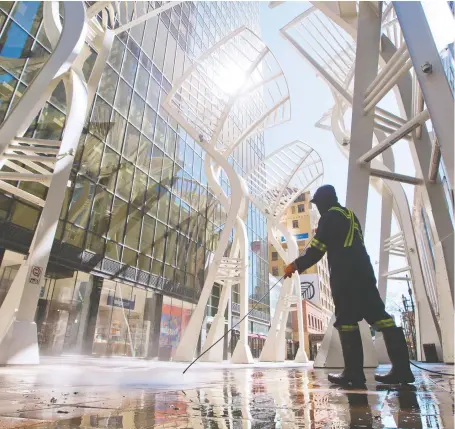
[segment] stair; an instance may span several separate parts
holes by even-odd
[[[234,283],[239,283],[242,274],[243,266],[242,260],[238,258],[234,258],[224,257],[221,261],[215,281],[223,285],[224,285],[226,281]]]
[[[5,166],[14,171],[0,171],[0,189],[17,197],[40,207],[44,207],[44,200],[9,183],[10,181],[38,182],[48,187],[51,181],[55,164],[60,158],[59,154],[61,141],[56,140],[38,139],[26,137],[15,137],[0,156],[0,167]]]

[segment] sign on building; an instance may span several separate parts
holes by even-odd
[[[41,277],[43,270],[41,267],[37,266],[33,266],[30,271],[29,282],[30,283],[39,285],[38,284],[40,283]]]
[[[320,293],[319,278],[318,274],[300,274],[300,285],[301,289],[302,299],[306,299],[316,305],[320,306],[322,305],[321,300]]]
[[[302,241],[306,239],[308,239],[308,233],[301,233],[294,235],[296,239],[297,242]],[[281,237],[281,242],[286,242],[286,240],[284,236]]]

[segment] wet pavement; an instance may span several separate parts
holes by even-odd
[[[48,358],[38,367],[0,367],[0,428],[151,428],[204,428],[235,429],[239,428],[366,429],[395,428],[406,429],[454,429],[454,377],[444,377],[415,369],[416,381],[414,386],[390,388],[378,386],[373,379],[374,370],[367,370],[367,390],[345,390],[331,386],[326,379],[327,371],[313,369],[311,365],[281,364],[259,364],[239,367],[226,364],[197,364],[183,376],[184,364],[155,362],[127,359]],[[450,366],[433,365],[426,368],[452,373],[454,368]]]

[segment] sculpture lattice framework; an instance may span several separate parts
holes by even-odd
[[[303,58],[313,66],[321,78],[330,86],[336,105],[324,116],[329,125],[318,125],[332,131],[344,155],[352,159],[352,144],[365,146],[363,153],[356,149],[356,160],[349,160],[351,180],[348,184],[348,203],[356,205],[355,210],[362,214],[365,201],[360,202],[358,190],[366,176],[361,171],[368,171],[373,185],[383,196],[382,218],[392,218],[392,206],[404,234],[391,235],[390,226],[381,228],[380,273],[378,281],[381,294],[385,299],[387,280],[400,279],[397,275],[408,271],[416,294],[426,303],[420,307],[417,323],[421,337],[417,355],[422,353],[421,344],[436,335],[435,314],[427,298],[433,291],[425,291],[422,261],[413,249],[417,248],[415,225],[411,217],[402,183],[415,185],[417,193],[426,195],[429,213],[434,213],[440,219],[434,221],[435,248],[438,254],[436,272],[444,272],[438,287],[441,294],[448,294],[447,280],[453,271],[447,271],[446,261],[453,258],[453,229],[450,225],[450,212],[443,213],[444,194],[442,189],[435,193],[429,193],[428,183],[436,181],[439,167],[453,184],[453,130],[451,136],[452,142],[448,144],[450,127],[453,122],[453,99],[449,99],[447,80],[440,64],[439,54],[430,40],[431,36],[421,4],[394,2],[368,3],[360,7],[354,2],[343,2],[343,8],[337,8],[337,3],[314,2],[314,6],[293,20],[280,31]],[[393,152],[387,149],[401,140],[409,142],[417,178],[397,173]],[[448,305],[439,316],[442,335],[448,345],[445,350],[453,349],[453,330],[441,320],[448,320],[454,309]],[[395,94],[400,113],[394,114],[378,105],[391,90]],[[404,257],[404,267],[389,272],[388,265],[389,255]],[[359,126],[370,127],[372,134],[372,141],[357,142]],[[378,42],[370,42],[369,49],[365,49],[366,31],[372,31],[373,21],[379,30],[375,36]],[[354,76],[363,76],[356,80],[357,90],[362,92],[362,107],[354,105]],[[431,142],[425,122],[430,118],[439,141]],[[431,87],[422,65],[430,60],[433,67]],[[352,126],[346,125],[346,111],[353,108]],[[365,78],[366,68],[377,61],[378,67],[370,71],[372,78]],[[418,26],[412,22],[411,15],[420,21],[426,30],[417,31]],[[372,25],[361,28],[360,15]],[[357,80],[366,80],[363,85]]]
[[[248,173],[247,180],[249,191],[249,198],[267,218],[269,240],[275,248],[285,263],[290,263],[298,257],[298,246],[294,236],[281,221],[283,215],[286,210],[300,194],[320,185],[323,179],[323,165],[319,154],[313,149],[300,141],[295,141],[280,148],[272,153],[262,162],[256,166]],[[302,300],[299,275],[295,273],[292,278],[286,279],[280,293],[276,309],[267,338],[260,356],[260,360],[278,362],[285,360],[285,339],[286,325],[290,311],[297,311],[299,342],[300,346],[295,358],[295,362],[308,362],[304,346],[303,315]],[[286,249],[283,245],[281,237],[286,239]]]
[[[39,362],[39,353],[34,315],[50,254],[66,189],[79,140],[114,41],[114,36],[174,6],[180,2],[169,2],[152,9],[149,2],[96,2],[87,8],[82,1],[62,2],[64,19],[60,17],[59,2],[43,2],[43,21],[46,35],[52,47],[52,53],[46,58],[31,59],[31,65],[37,73],[20,100],[2,124],[0,134],[0,189],[43,209],[29,251],[28,257],[21,265],[0,309],[0,363],[34,364]],[[60,83],[63,83],[66,97],[66,118],[61,140],[29,138],[23,135]],[[45,199],[10,183],[18,181],[38,183],[48,188]],[[94,49],[96,58],[91,68],[85,69],[86,61]],[[14,66],[22,66],[27,59],[5,59]],[[98,123],[93,125],[105,128],[109,125]]]
[[[220,201],[227,216],[213,260],[210,264],[205,283],[197,306],[176,351],[175,359],[188,361],[193,358],[199,334],[205,315],[205,308],[215,282],[222,287],[218,309],[203,347],[205,351],[224,333],[224,313],[230,297],[232,285],[239,285],[240,297],[240,318],[246,316],[249,304],[248,285],[248,239],[245,223],[248,211],[248,189],[229,159],[237,148],[265,129],[282,123],[290,119],[290,103],[288,87],[281,68],[269,49],[255,34],[245,27],[240,27],[216,44],[195,61],[176,82],[164,102],[164,107],[206,151],[204,166],[209,186]],[[234,363],[253,362],[248,343],[248,317],[240,324],[240,339],[236,346],[232,359]],[[217,361],[222,360],[222,343],[204,356],[206,360]],[[230,196],[221,188],[220,179],[221,169],[227,175],[230,187]],[[234,228],[234,235],[229,254],[225,254],[229,244],[229,236]],[[245,109],[249,111],[247,115],[239,115]]]

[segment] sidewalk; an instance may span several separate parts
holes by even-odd
[[[311,364],[294,364],[290,362],[276,364],[232,365],[228,363],[196,363],[185,375],[181,374],[186,364],[115,358],[62,357],[58,358],[45,358],[39,367],[0,367],[0,428],[123,428],[127,429],[142,428],[302,428],[315,429],[366,428],[453,429],[453,378],[432,374],[415,369],[416,381],[414,388],[406,387],[390,390],[378,387],[373,379],[373,370],[367,370],[368,391],[347,391],[331,387],[326,378],[326,371],[313,369]],[[438,371],[453,372],[453,366],[427,366]]]

